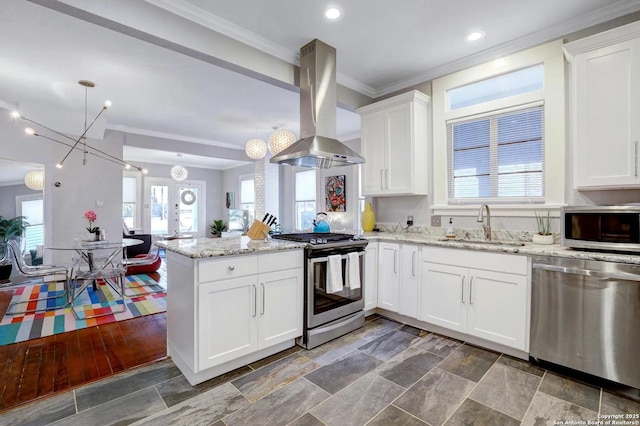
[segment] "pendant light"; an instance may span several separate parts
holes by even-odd
[[[182,165],[178,164],[178,165],[173,166],[170,171],[170,174],[173,180],[178,181],[178,182],[183,181],[187,178],[188,174],[188,170]],[[177,157],[180,158],[182,157],[182,154],[178,153],[177,152]]]
[[[29,188],[33,190],[40,190],[40,191],[44,189],[44,170],[39,169],[30,171],[25,175],[24,180],[25,185]]]
[[[269,137],[268,142],[268,146],[269,150],[272,155],[276,155],[277,154],[291,145],[296,141],[296,137],[293,133],[282,128],[278,129],[277,127],[273,127],[274,131]]]
[[[245,151],[248,157],[254,160],[258,160],[264,158],[267,152],[267,145],[262,139],[254,138],[246,142]]]

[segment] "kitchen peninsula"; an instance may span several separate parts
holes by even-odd
[[[293,346],[303,330],[303,243],[267,240],[263,241],[250,240],[247,236],[185,240],[160,241],[155,244],[166,249],[168,279],[167,304],[167,342],[168,354],[190,383],[194,385]]]

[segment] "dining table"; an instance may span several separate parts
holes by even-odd
[[[74,240],[72,244],[66,245],[55,245],[44,248],[46,249],[60,251],[72,251],[78,254],[87,264],[90,271],[98,269],[103,269],[116,259],[122,260],[127,252],[123,251],[128,247],[143,244],[143,240],[132,238],[127,238],[119,241],[92,241]],[[93,290],[97,289],[95,280],[93,283]],[[96,259],[100,259],[100,264],[96,265]]]

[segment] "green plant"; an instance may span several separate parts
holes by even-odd
[[[543,235],[551,235],[551,222],[552,218],[550,216],[550,211],[547,210],[546,216],[542,214],[538,214],[538,212],[534,212],[536,217],[538,232],[538,234]]]
[[[222,232],[226,231],[227,229],[227,223],[222,220],[214,220],[213,224],[210,225],[210,231],[212,235],[217,236],[221,236]]]
[[[5,256],[6,250],[6,243],[9,239],[22,236],[26,228],[30,224],[25,220],[26,216],[18,216],[11,219],[7,219],[1,216],[0,217],[0,263],[12,263],[9,261],[2,262]]]

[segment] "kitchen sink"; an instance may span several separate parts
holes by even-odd
[[[454,239],[444,238],[437,241],[456,243],[462,243],[477,244],[497,246],[504,246],[521,247],[526,244],[522,242],[510,242],[498,241],[476,240]]]

